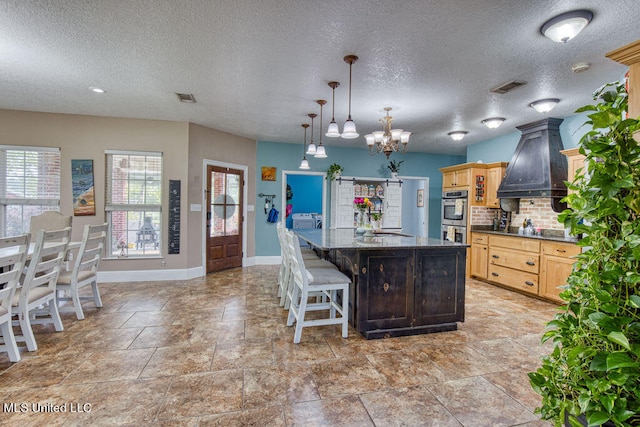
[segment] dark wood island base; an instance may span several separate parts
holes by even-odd
[[[368,237],[354,236],[351,230],[299,231],[301,237],[322,253],[352,279],[349,300],[350,324],[367,339],[376,339],[457,330],[457,322],[464,321],[466,245],[435,239],[389,234]]]

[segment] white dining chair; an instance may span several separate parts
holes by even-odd
[[[337,324],[342,326],[342,338],[348,338],[348,325],[349,289],[351,281],[348,277],[336,269],[327,267],[317,268],[306,267],[302,257],[298,238],[295,234],[287,232],[290,253],[294,254],[292,258],[292,265],[293,287],[287,292],[290,303],[287,326],[292,326],[295,322],[294,343],[300,343],[303,328],[307,327]],[[327,317],[315,316],[311,319],[306,319],[307,311],[328,311]],[[309,297],[319,293],[323,295],[321,299],[317,298],[312,302]]]
[[[4,344],[0,346],[0,351],[7,351],[10,362],[17,362],[21,359],[12,327],[12,301],[22,273],[29,246],[30,234],[24,234],[19,236],[13,237],[0,238],[0,331],[2,335]]]
[[[102,307],[102,303],[97,282],[97,271],[104,252],[104,248],[106,240],[108,228],[108,223],[97,225],[85,225],[81,244],[75,257],[71,271],[61,271],[57,279],[58,301],[59,311],[65,312],[70,311],[74,311],[78,320],[83,320],[84,316],[81,301],[86,300],[93,300],[97,308]],[[92,297],[80,296],[79,289],[87,285],[91,285],[92,291]],[[70,307],[59,304],[63,301],[70,301],[73,305]]]
[[[37,234],[33,252],[29,259],[27,271],[22,282],[22,286],[17,288],[12,303],[13,316],[17,316],[22,335],[16,337],[16,341],[25,342],[29,351],[37,351],[37,346],[31,325],[53,323],[55,331],[62,331],[63,327],[56,303],[56,283],[66,255],[71,233],[71,228],[67,227],[61,230],[49,231],[40,230]]]

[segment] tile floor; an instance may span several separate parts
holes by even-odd
[[[35,327],[39,351],[31,353],[21,346],[22,361],[12,365],[4,353],[0,353],[1,424],[27,426],[124,425],[201,426],[547,426],[532,413],[540,399],[529,387],[526,373],[535,369],[544,350],[538,342],[544,323],[552,317],[556,309],[554,305],[472,280],[467,281],[466,320],[455,332],[367,341],[351,329],[349,339],[341,339],[338,325],[304,330],[301,345],[292,344],[293,330],[285,326],[286,314],[277,304],[277,266],[258,266],[231,270],[183,282],[110,283],[101,285],[104,307],[98,310],[85,302],[85,321],[77,321],[72,313],[63,314],[65,331],[57,333],[50,327]]]

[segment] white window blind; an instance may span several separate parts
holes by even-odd
[[[161,235],[162,171],[162,153],[148,152],[110,151],[105,151],[106,157],[106,192],[105,209],[107,213],[107,219],[111,226],[111,233],[110,255],[122,257],[159,255]]]
[[[59,210],[60,198],[60,148],[13,146],[0,145],[0,210],[1,232],[3,236],[17,235],[28,231],[30,218],[48,210]]]

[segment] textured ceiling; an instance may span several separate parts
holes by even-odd
[[[90,115],[187,121],[256,140],[302,143],[303,131],[300,125],[309,122],[307,113],[320,113],[315,100],[325,98],[323,132],[331,117],[331,79],[342,83],[336,90],[335,117],[341,127],[346,118],[349,68],[342,57],[354,53],[360,58],[353,66],[352,115],[361,137],[354,140],[323,138],[325,145],[365,146],[363,135],[382,128],[378,120],[386,106],[393,107],[394,127],[412,131],[411,151],[464,155],[466,145],[514,132],[515,127],[544,117],[527,105],[534,100],[552,97],[562,99],[551,115],[555,117],[571,116],[577,107],[592,102],[591,93],[602,84],[620,79],[626,68],[604,57],[606,53],[640,38],[639,0],[450,0],[446,1],[416,0],[372,1],[360,0],[93,0],[0,0],[0,108]],[[553,43],[538,32],[543,22],[556,15],[576,8],[594,11],[594,21],[575,39],[565,44]],[[515,79],[528,82],[525,86],[503,95],[489,93],[489,89]],[[480,120],[494,116],[506,117],[506,122],[496,130],[485,129]],[[470,132],[461,142],[453,142],[446,133],[460,129]],[[178,103],[176,92],[194,94],[197,104]],[[572,73],[571,66],[581,61],[592,65],[587,72]],[[106,94],[91,93],[90,86],[105,88]],[[315,119],[316,143],[319,139],[319,119]]]

